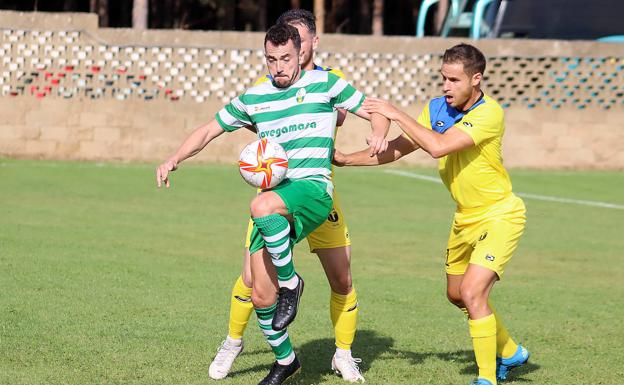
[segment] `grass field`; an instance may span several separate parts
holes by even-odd
[[[241,181],[234,166],[186,165],[174,175],[173,188],[159,191],[154,186],[153,166],[0,160],[0,383],[9,385],[70,384],[211,384],[206,367],[226,333],[229,292],[240,269],[248,202],[255,192]],[[386,172],[387,168],[337,170],[337,182],[353,239],[353,271],[361,308],[354,355],[362,358],[364,374],[369,384],[468,384],[476,372],[466,323],[460,312],[446,301],[443,268],[444,247],[454,207],[443,185]],[[533,352],[530,365],[515,372],[511,384],[624,384],[624,260],[624,209],[526,199],[528,218],[526,233],[503,281],[496,286],[493,299],[513,335]],[[303,366],[299,384],[343,384],[329,369],[334,344],[328,308],[329,289],[316,257],[302,244],[296,250],[295,263],[307,283],[299,317],[289,331]],[[624,174],[613,172],[554,172],[516,171],[512,173],[515,192],[624,204]],[[256,384],[267,372],[273,358],[255,324],[255,315],[246,333],[246,349],[223,384]],[[435,176],[435,170],[403,168],[406,172]]]

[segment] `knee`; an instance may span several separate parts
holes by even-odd
[[[271,306],[276,303],[277,298],[277,294],[272,291],[265,291],[259,290],[254,287],[251,298],[253,304],[255,308],[266,308]]]
[[[241,275],[242,279],[242,280],[245,286],[249,288],[252,288],[253,286],[253,280],[250,272],[245,270],[244,269]]]
[[[465,306],[469,308],[483,304],[487,304],[487,299],[482,291],[470,285],[462,285],[460,289],[461,296],[461,300],[465,305]]]
[[[461,308],[464,307],[464,303],[463,303],[461,294],[459,292],[455,291],[447,290],[447,298],[449,302],[456,306]]]
[[[250,210],[252,218],[257,218],[266,216],[275,213],[274,205],[273,205],[271,200],[267,194],[260,194],[255,197],[252,201],[250,205]]]
[[[349,294],[352,290],[352,279],[350,273],[347,272],[346,274],[342,274],[338,277],[334,277],[330,283],[331,288],[333,292],[338,294],[345,295]]]

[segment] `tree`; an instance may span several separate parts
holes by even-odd
[[[372,29],[372,35],[379,36],[383,35],[383,12],[384,4],[383,0],[374,0],[373,6]]]
[[[324,0],[314,0],[314,11],[316,18],[316,23],[317,33],[321,34],[324,32],[325,26],[325,4]]]
[[[132,28],[137,29],[143,30],[147,28],[148,22],[148,0],[133,0],[132,19]]]
[[[90,0],[90,13],[97,13],[99,18],[99,27],[109,27],[109,23],[108,0]]]

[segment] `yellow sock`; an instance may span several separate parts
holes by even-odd
[[[496,385],[496,319],[494,314],[476,320],[468,319],[470,334],[472,338],[475,357],[479,371],[478,377],[486,379],[494,385]]]
[[[335,333],[335,343],[338,348],[346,350],[350,350],[355,336],[358,311],[357,295],[355,289],[352,290],[349,294],[345,295],[338,294],[332,291],[330,301],[330,314]]]
[[[253,305],[251,301],[252,288],[246,286],[243,281],[242,276],[239,276],[232,289],[230,310],[229,325],[229,336],[234,339],[241,339],[243,335],[252,312],[253,312]]]
[[[504,358],[508,358],[512,357],[515,353],[518,346],[510,336],[502,321],[501,317],[498,314],[492,304],[488,300],[488,305],[491,310],[496,318],[497,338],[497,355]]]

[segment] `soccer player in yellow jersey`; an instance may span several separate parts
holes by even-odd
[[[444,96],[431,100],[416,120],[387,102],[379,99],[367,99],[364,106],[368,113],[377,112],[396,122],[405,133],[389,143],[388,151],[372,158],[364,151],[346,155],[336,152],[335,165],[372,165],[389,163],[419,148],[439,159],[439,171],[441,178],[457,204],[446,253],[447,295],[450,302],[460,308],[468,316],[469,329],[479,370],[478,377],[472,384],[481,385],[492,385],[507,378],[508,371],[527,362],[529,354],[525,348],[515,343],[488,299],[493,286],[502,276],[523,232],[526,219],[524,202],[513,194],[510,179],[502,163],[501,147],[504,130],[504,112],[497,102],[483,93],[480,86],[486,64],[485,56],[476,47],[461,43],[445,51],[441,69]]]
[[[332,359],[331,367],[348,382],[363,382],[364,379],[358,366],[360,360],[352,357],[351,348],[355,335],[358,312],[358,305],[356,292],[352,285],[352,279],[350,269],[350,243],[349,234],[337,195],[334,189],[333,206],[327,221],[307,236],[310,251],[316,253],[323,267],[331,287],[330,306],[330,316],[334,328],[336,351]],[[252,285],[249,250],[250,242],[250,235],[253,224],[250,220],[246,239],[243,272],[235,283],[231,293],[229,327],[228,335],[222,344],[209,368],[209,376],[214,379],[221,379],[227,376],[236,357],[242,351],[243,343],[242,338],[253,309],[251,298]],[[303,70],[316,70],[329,71],[344,79],[344,74],[339,70],[317,66],[314,62],[314,52],[320,40],[316,34],[315,15],[308,11],[297,9],[288,11],[281,15],[277,22],[289,24],[298,29],[301,39],[301,49],[305,52],[301,66]],[[378,137],[371,142],[371,150],[383,151],[388,145],[387,141],[380,141]],[[336,124],[341,126],[346,114],[345,111],[339,110]],[[259,79],[256,84],[271,80],[268,75]]]

